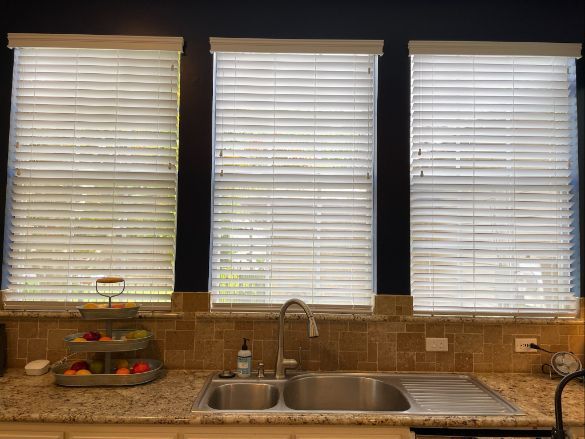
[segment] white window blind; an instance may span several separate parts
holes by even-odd
[[[416,312],[437,314],[536,315],[551,316],[576,315],[579,286],[579,252],[576,102],[574,58],[565,56],[470,55],[423,54],[411,55],[411,156],[410,160],[411,288]]]
[[[375,144],[375,120],[377,55],[367,54],[260,53],[216,52],[215,57],[215,119],[212,233],[210,285],[214,307],[237,305],[238,308],[277,305],[293,296],[318,306],[370,307],[373,293],[372,276],[373,163]]]
[[[95,278],[110,275],[122,276],[126,281],[126,293],[136,302],[169,302],[174,283],[178,140],[179,50],[147,50],[23,47],[14,49],[14,69],[9,154],[3,277],[5,300],[17,307],[29,301],[64,302],[95,301]]]

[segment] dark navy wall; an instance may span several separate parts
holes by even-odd
[[[379,63],[378,138],[378,277],[378,292],[408,295],[409,287],[409,63],[407,44],[409,40],[463,40],[585,42],[585,0],[427,0],[379,1],[365,0],[343,1],[297,0],[293,1],[99,0],[1,1],[0,34],[4,38],[7,32],[167,35],[184,36],[185,53],[182,59],[179,189],[176,291],[207,291],[208,273],[209,221],[211,156],[212,59],[207,38],[211,36],[232,37],[380,39],[385,41],[384,54]],[[0,47],[0,140],[0,211],[4,205],[12,68],[12,50]],[[584,60],[578,63],[580,152],[584,152]],[[581,236],[585,235],[581,221]],[[581,187],[585,178],[582,171]]]

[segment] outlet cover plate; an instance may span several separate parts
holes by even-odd
[[[537,339],[535,338],[515,338],[515,352],[525,353],[536,352],[538,351],[529,347],[531,343],[537,344]]]
[[[426,351],[429,352],[441,352],[448,351],[448,339],[446,338],[426,338]]]

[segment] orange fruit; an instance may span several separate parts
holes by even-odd
[[[122,303],[116,303],[118,304],[114,304],[113,303],[112,308],[124,308],[125,305]]]
[[[88,303],[83,306],[84,309],[94,309],[98,308],[98,305],[94,303]]]
[[[130,374],[130,370],[127,368],[120,368],[116,370],[116,374],[125,375],[126,375]]]
[[[63,372],[64,375],[76,375],[76,373],[77,371],[70,369]]]
[[[89,370],[85,369],[81,369],[76,372],[76,375],[90,375],[92,374]]]
[[[71,340],[74,342],[86,342],[88,341],[84,338],[82,337],[78,337]]]
[[[101,336],[103,337],[99,338],[99,341],[112,341],[113,339],[111,337],[107,336]]]

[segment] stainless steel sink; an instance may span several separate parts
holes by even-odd
[[[216,387],[210,395],[208,402],[210,408],[218,410],[264,410],[273,407],[277,404],[279,396],[279,392],[275,386],[267,384],[255,383],[232,383],[230,384],[223,384]]]
[[[285,405],[293,410],[328,411],[386,411],[391,412],[408,410],[410,405],[403,393],[393,386],[377,379],[367,377],[348,375],[309,375],[294,378],[285,384],[283,395]]]
[[[274,375],[266,374],[265,378],[239,378],[223,379],[217,374],[209,375],[193,406],[193,411],[242,412],[277,412],[300,413],[329,412],[359,412],[418,415],[522,415],[518,409],[470,375],[442,373],[431,374],[373,373],[298,373],[284,379],[275,379]]]

